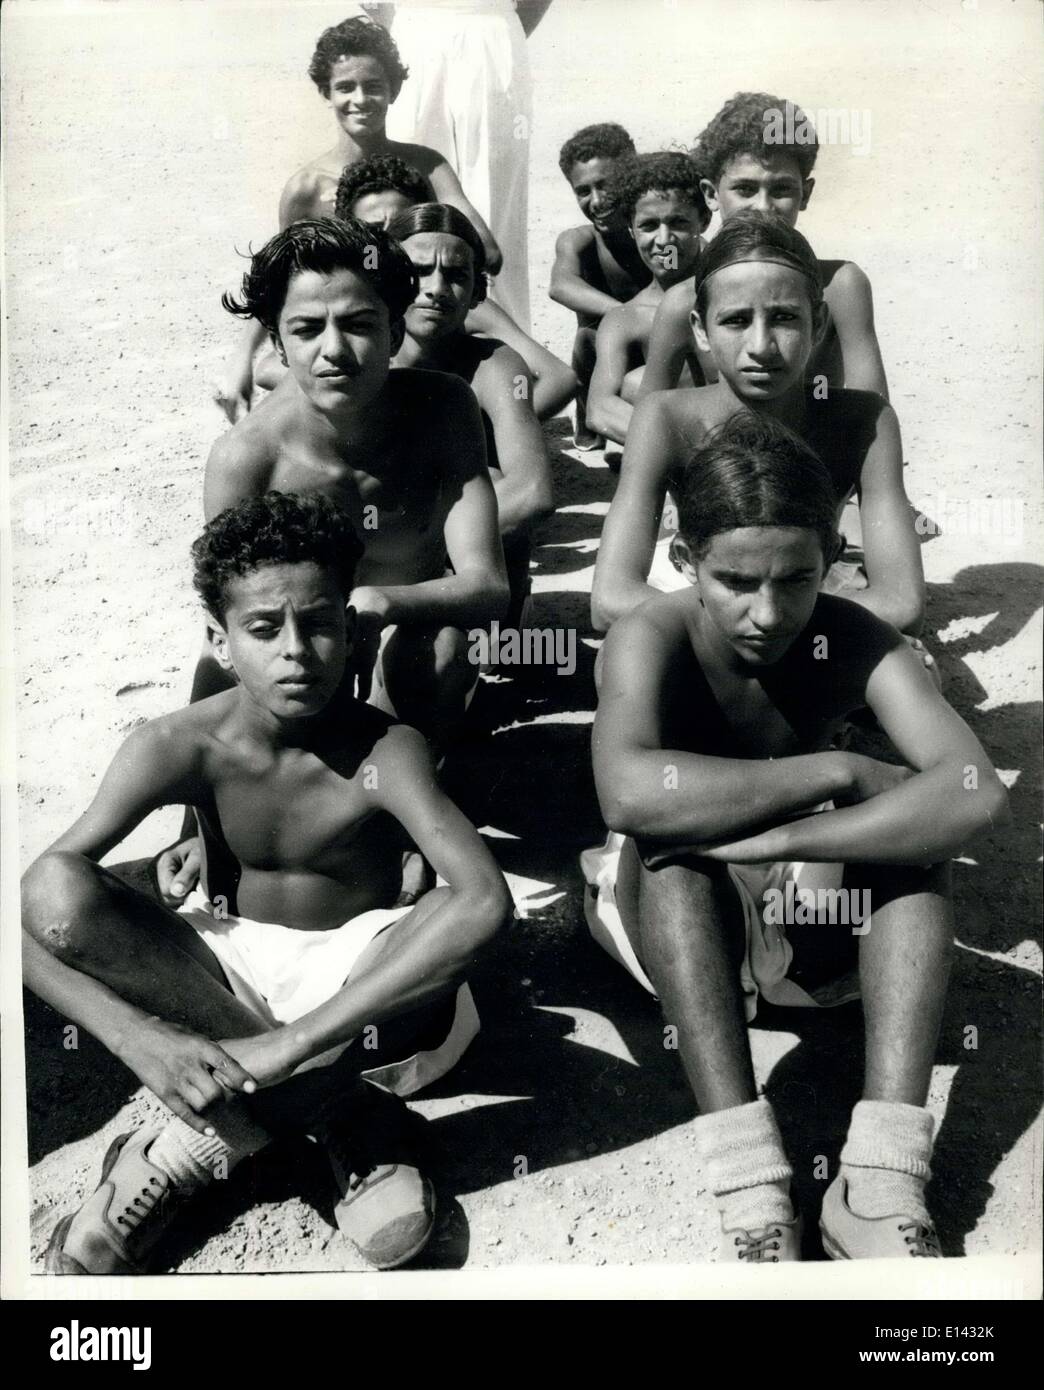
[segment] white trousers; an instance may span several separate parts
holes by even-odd
[[[392,33],[410,75],[388,114],[387,133],[392,139],[423,144],[436,149],[454,169],[468,198],[486,221],[502,251],[504,265],[493,286],[493,297],[527,333],[530,325],[527,243],[529,138],[532,102],[531,76],[525,34],[509,0],[459,0],[455,5],[397,5]]]

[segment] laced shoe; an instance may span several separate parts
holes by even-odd
[[[756,1263],[800,1262],[802,1221],[799,1215],[786,1222],[776,1222],[754,1230],[724,1228],[721,1249],[721,1257],[725,1262]]]
[[[829,1186],[824,1196],[820,1220],[820,1228],[824,1249],[831,1259],[846,1259],[902,1257],[943,1258],[938,1236],[932,1223],[908,1215],[898,1214],[874,1218],[859,1216],[848,1205],[848,1182],[839,1174]]]
[[[150,1162],[146,1152],[161,1130],[153,1129],[117,1136],[104,1156],[99,1187],[77,1212],[60,1220],[53,1231],[46,1254],[46,1271],[53,1274],[143,1274],[152,1251],[193,1190],[179,1188],[167,1174]]]
[[[417,1165],[416,1147],[412,1134],[413,1117],[403,1102],[364,1081],[348,1112],[323,1136],[340,1197],[334,1209],[336,1224],[362,1258],[376,1270],[395,1269],[417,1256],[430,1239],[435,1223],[435,1194],[433,1185]]]

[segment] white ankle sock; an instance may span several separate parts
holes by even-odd
[[[770,1103],[763,1098],[754,1102],[701,1116],[695,1122],[698,1149],[707,1183],[717,1199],[724,1229],[755,1230],[780,1221],[790,1221],[794,1214],[789,1192],[792,1170],[786,1158],[780,1133]]]
[[[148,1160],[169,1176],[179,1188],[205,1187],[218,1172],[226,1176],[244,1158],[266,1146],[271,1137],[253,1121],[241,1104],[234,1101],[209,1109],[206,1120],[217,1131],[213,1137],[199,1133],[175,1115],[148,1148]]]
[[[924,1198],[925,1185],[930,1176],[933,1117],[925,1108],[898,1102],[862,1100],[854,1109],[845,1145],[841,1153],[841,1172],[847,1181],[849,1206],[858,1215],[868,1217],[904,1215],[923,1221],[930,1220]]]

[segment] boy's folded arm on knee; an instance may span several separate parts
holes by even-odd
[[[905,633],[916,635],[923,624],[925,592],[920,547],[903,481],[902,446],[895,410],[885,405],[878,418],[876,438],[868,450],[859,479],[859,509],[868,587],[848,594],[850,598]]]
[[[555,258],[550,279],[549,298],[578,314],[599,320],[619,303],[615,298],[588,283],[582,274],[581,249],[593,245],[594,233],[590,227],[569,228],[560,234],[556,242]]]
[[[664,745],[662,726],[664,691],[670,679],[672,666],[688,643],[683,617],[660,595],[660,604],[619,620],[606,639],[603,672],[592,742],[595,779],[602,812],[610,830],[678,846],[712,844],[733,832],[743,832],[812,807],[853,789],[853,765],[847,755],[833,750],[776,759],[744,759],[673,749]],[[715,712],[692,707],[694,728]]]
[[[689,317],[688,301],[685,297],[689,292],[688,284],[670,289],[657,308],[647,350],[645,368],[637,397],[638,403],[654,391],[673,389],[678,385],[692,338]],[[683,295],[675,296],[675,288],[683,289]]]
[[[622,396],[625,377],[629,369],[632,338],[628,315],[623,305],[606,314],[599,325],[596,342],[596,362],[589,389],[587,404],[587,422],[591,429],[621,445],[625,442],[634,408]]]
[[[621,465],[619,481],[603,526],[592,589],[591,611],[594,627],[604,631],[625,614],[660,592],[647,583],[667,494],[666,475],[672,453],[672,432],[664,407],[664,395],[639,403],[632,415]]]
[[[512,916],[513,902],[502,873],[473,825],[438,786],[427,740],[407,725],[393,725],[374,748],[371,759],[376,769],[373,790],[375,804],[397,820],[446,886],[435,890],[434,906],[422,899],[417,908],[416,930],[410,931],[410,916],[395,927],[401,934],[397,949],[386,951],[375,965],[355,972],[344,989],[303,1018],[259,1043],[279,1050],[287,1064],[294,1067],[357,1035],[361,1028],[411,1010],[445,993],[459,982],[477,953],[489,944]]]
[[[476,382],[476,394],[492,425],[499,475],[492,478],[498,507],[498,522],[501,534],[508,534],[554,511],[554,496],[551,470],[542,430],[531,403],[532,379],[522,358],[513,350],[505,346],[498,349],[480,368],[481,379]]]
[[[866,701],[908,769],[898,769],[893,784],[855,804],[780,826],[772,834],[782,839],[785,859],[924,865],[945,860],[962,851],[973,838],[1010,820],[1006,789],[972,731],[942,697],[917,654],[905,643],[892,648],[877,664],[867,681]],[[721,857],[760,859],[757,838],[723,848]]]

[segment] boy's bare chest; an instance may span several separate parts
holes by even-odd
[[[365,445],[354,447],[348,444],[343,451],[325,453],[283,449],[270,485],[278,491],[316,491],[328,496],[349,513],[357,533],[367,550],[405,539],[426,537],[434,527],[441,534],[440,481],[434,471],[425,468],[421,459],[386,450],[379,458]]]
[[[594,245],[594,267],[602,281],[607,292],[623,302],[631,298],[648,283],[648,274],[637,257],[635,266],[629,267],[626,263],[616,259],[606,246],[596,238]]]
[[[214,795],[222,832],[232,853],[242,866],[265,871],[319,869],[331,855],[341,855],[355,841],[374,812],[372,794],[365,789],[365,771],[359,768],[353,776],[341,776],[316,757],[252,767],[245,763],[227,771]]]

